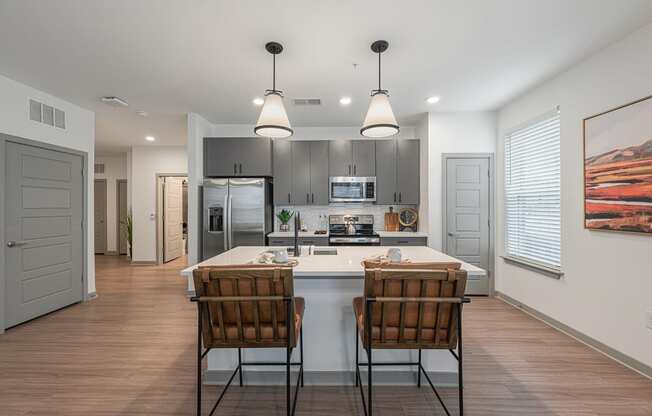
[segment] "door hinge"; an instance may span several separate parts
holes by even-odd
[[[488,177],[491,177],[491,171],[489,170],[487,171]]]

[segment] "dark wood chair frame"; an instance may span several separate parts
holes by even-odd
[[[365,416],[372,416],[373,412],[372,404],[373,390],[373,381],[372,372],[373,366],[417,366],[417,386],[421,388],[421,374],[422,372],[447,415],[451,415],[442,398],[435,387],[423,366],[421,361],[422,355],[422,349],[418,349],[418,362],[385,362],[373,363],[372,358],[372,307],[374,303],[390,302],[403,304],[412,303],[435,303],[439,304],[448,303],[455,305],[457,312],[457,353],[452,349],[448,349],[458,362],[458,399],[460,416],[464,416],[463,393],[463,361],[462,316],[463,304],[470,303],[471,299],[464,297],[460,298],[456,297],[430,298],[418,297],[365,297],[365,323],[364,328],[369,345],[363,345],[367,355],[367,362],[359,362],[359,337],[356,318],[356,369],[355,386],[359,387]],[[361,366],[366,366],[368,371],[367,390],[367,400],[365,396],[360,371]]]
[[[288,416],[294,415],[296,408],[299,386],[304,387],[303,356],[303,324],[300,328],[299,339],[299,346],[300,358],[299,362],[292,362],[291,358],[293,350],[291,343],[291,326],[295,322],[289,318],[293,316],[293,297],[289,296],[235,296],[229,297],[195,296],[189,300],[196,302],[198,307],[197,357],[197,416],[201,416],[202,410],[202,361],[213,348],[207,348],[202,352],[203,306],[209,303],[240,302],[283,301],[286,307],[286,325],[287,335],[286,358],[285,362],[248,362],[242,361],[242,348],[238,348],[238,365],[223,388],[217,400],[210,411],[209,416],[213,415],[236,375],[239,374],[239,385],[243,387],[243,375],[242,370],[243,366],[286,366],[286,407]],[[291,366],[299,366],[299,373],[294,391],[294,400],[291,399]]]

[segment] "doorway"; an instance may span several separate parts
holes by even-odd
[[[117,251],[119,255],[124,255],[128,254],[128,242],[127,219],[128,214],[127,195],[127,179],[118,179],[116,182],[116,208],[117,228],[116,232],[117,240]]]
[[[492,293],[493,260],[493,154],[443,154],[442,159],[443,172],[442,231],[442,246],[444,252],[454,257],[487,270],[487,277],[468,279],[466,293],[472,295],[488,295]]]
[[[0,331],[72,304],[82,301],[85,282],[85,239],[83,234],[85,213],[84,194],[84,177],[86,157],[77,152],[67,152],[56,147],[10,136],[0,135],[0,145],[4,145],[4,168],[2,174],[2,216],[5,243],[4,250],[4,279],[0,284],[4,289],[2,308],[5,312],[4,319],[0,319]]]
[[[188,207],[187,194],[187,174],[157,174],[157,185],[157,264],[170,262],[186,254],[187,250],[187,211]]]
[[[106,254],[107,246],[107,179],[94,179],[94,232],[95,254]]]

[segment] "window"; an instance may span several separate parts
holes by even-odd
[[[506,258],[559,272],[561,267],[560,158],[560,118],[558,109],[532,121],[508,134],[505,139],[505,208]]]

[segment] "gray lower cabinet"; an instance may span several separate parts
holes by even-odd
[[[204,138],[204,177],[231,177],[235,176],[248,177],[255,177],[272,176],[272,155],[271,140],[267,138]]]
[[[397,183],[398,199],[397,203],[414,205],[419,204],[420,186],[420,169],[419,140],[397,140]]]
[[[427,237],[381,237],[381,246],[427,246]]]
[[[375,147],[375,141],[371,140],[331,140],[329,143],[329,172],[330,176],[375,176],[376,172]]]
[[[328,141],[297,141],[275,140],[273,146],[274,172],[274,204],[279,205],[328,205]]]
[[[299,245],[306,245],[325,246],[329,246],[329,241],[328,237],[322,236],[324,237],[299,237]],[[294,245],[294,238],[288,237],[269,237],[268,240],[268,246],[284,246],[289,247]]]

